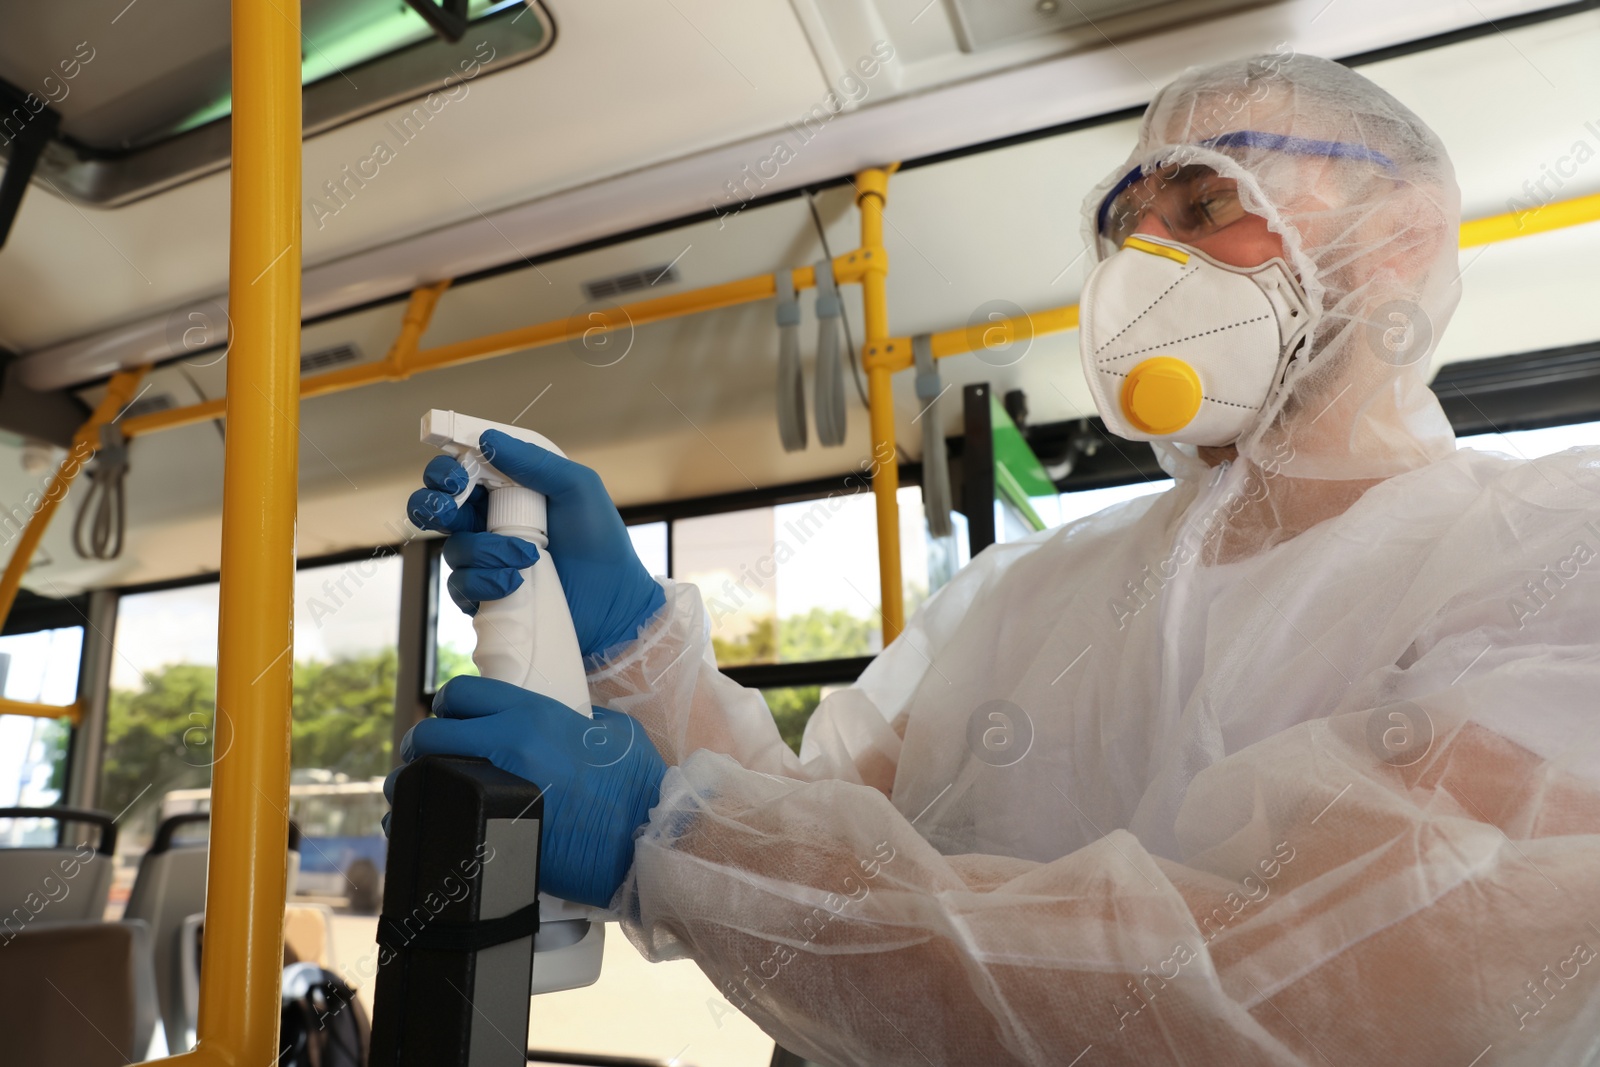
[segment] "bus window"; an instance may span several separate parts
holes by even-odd
[[[806,723],[823,698],[842,687],[835,685],[810,685],[763,689],[762,694],[778,725],[780,736],[798,755]]]
[[[456,607],[447,590],[450,568],[440,555],[437,560],[436,599],[437,610],[434,633],[434,672],[433,687],[435,691],[451,678],[460,675],[475,675],[479,673],[472,659],[472,653],[476,643],[476,636],[472,619]]]
[[[1577,446],[1590,446],[1600,439],[1600,422],[1565,424],[1530,430],[1517,430],[1501,433],[1485,433],[1460,437],[1457,442],[1458,447],[1506,453],[1524,459],[1532,459],[1562,451]]]
[[[381,784],[391,762],[400,566],[399,556],[375,553],[342,563],[304,568],[297,573],[294,664],[291,808],[287,815],[303,823],[298,893],[362,914],[375,913],[379,901],[384,853]],[[112,900],[125,900],[138,862],[162,817],[209,808],[210,766],[229,755],[214,749],[217,584],[207,583],[122,596],[119,605],[100,805],[111,812],[122,811],[119,874]]]
[[[295,674],[295,717],[293,766],[298,770],[318,769],[353,779],[384,777],[390,766],[401,562],[397,555],[374,555],[343,563],[301,569],[296,577]]]
[[[215,704],[218,588],[215,581],[121,596],[118,603],[104,749],[97,806],[119,816],[116,874],[110,897],[111,918],[119,915],[130,891],[140,858],[151,842],[163,813],[163,801],[169,793],[208,789],[212,762]],[[182,810],[204,810],[207,806],[188,801]]]
[[[875,504],[870,492],[841,493],[827,497],[774,506],[679,520],[673,526],[673,574],[701,586],[719,666],[804,662],[871,655],[882,649],[878,563],[875,547]],[[920,488],[913,486],[900,489],[902,562],[907,616],[927,597],[927,551]]]
[[[647,572],[653,576],[670,576],[670,568],[668,548],[668,523],[663,521],[629,525],[628,530],[634,550]]]
[[[382,792],[383,775],[354,779],[343,773],[318,768],[291,772],[290,813],[301,831],[301,864],[297,887],[298,897],[316,899],[361,915],[375,914],[381,901],[381,877],[387,850],[381,820],[388,807]]]
[[[386,848],[380,820],[385,809],[381,788],[391,762],[401,563],[399,556],[371,554],[347,562],[299,570],[296,581],[295,669],[290,814],[301,826],[299,894],[363,916],[375,916],[379,904]],[[375,919],[351,927],[351,936],[372,937]]]
[[[60,801],[65,784],[66,762],[70,731],[67,721],[15,715],[0,715],[0,806],[49,806]],[[0,637],[0,691],[8,699],[34,703],[71,704],[76,698],[84,628],[68,627]],[[0,845],[54,844],[57,827],[51,820],[0,820]]]
[[[1056,498],[1058,511],[1049,515],[1041,512],[1052,525],[1061,525],[1089,515],[1122,502],[1165,491],[1173,486],[1169,478],[1161,478],[1108,487],[1064,492]]]

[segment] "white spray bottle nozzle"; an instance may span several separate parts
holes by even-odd
[[[490,490],[515,487],[519,484],[499,471],[482,452],[480,442],[484,432],[493,429],[525,442],[537,445],[558,455],[566,455],[555,444],[537,432],[520,427],[497,423],[448,410],[432,409],[422,417],[421,440],[456,458],[468,472],[468,484],[454,497],[457,504],[464,503],[474,487],[481,484]]]

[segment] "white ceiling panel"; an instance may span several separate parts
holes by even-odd
[[[1359,70],[1415,111],[1440,135],[1451,155],[1463,193],[1463,216],[1472,219],[1508,211],[1512,197],[1528,201],[1527,183],[1545,181],[1546,198],[1568,198],[1600,190],[1600,62],[1600,11],[1592,11],[1364,66]]]

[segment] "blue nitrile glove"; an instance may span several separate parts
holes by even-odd
[[[477,756],[542,788],[545,799],[539,865],[541,890],[560,898],[605,908],[633,864],[634,835],[657,802],[666,766],[641,726],[629,715],[596,706],[591,721],[555,700],[505,682],[473,676],[452,678],[435,696],[432,717],[414,725],[401,742],[401,756],[406,762],[423,755]],[[393,773],[385,783],[385,794],[392,801]]]
[[[625,526],[596,472],[540,447],[492,430],[484,432],[479,445],[486,458],[506,476],[547,496],[549,542],[583,655],[592,656],[634,639],[640,627],[664,605],[665,593],[638,560]],[[426,487],[411,494],[407,514],[417,527],[450,533],[443,556],[452,571],[447,585],[451,597],[466,614],[474,614],[480,601],[504,598],[521,585],[520,571],[537,559],[537,548],[520,539],[485,532],[488,491],[479,486],[459,509],[452,498],[468,483],[465,469],[450,456],[431,459],[422,476]]]

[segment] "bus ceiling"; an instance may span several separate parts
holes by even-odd
[[[616,81],[516,115],[538,144],[586,138],[573,152],[543,152],[527,173],[498,173],[470,212],[448,198],[412,197],[388,234],[318,248],[321,227],[308,224],[302,314],[313,320],[381,299],[398,299],[422,285],[544,257],[637,230],[737,208],[722,192],[730,176],[768,155],[791,107],[799,115],[854,71],[849,57],[879,52],[895,56],[859,99],[840,98],[826,133],[744,196],[769,197],[833,182],[889,159],[921,161],[1129,117],[1151,92],[1145,73],[1176,70],[1207,55],[1247,47],[1267,48],[1297,25],[1296,45],[1325,54],[1380,56],[1429,36],[1479,32],[1469,12],[1442,0],[1413,5],[1403,27],[1379,16],[1380,0],[1352,0],[1331,6],[1289,0],[1264,6],[1229,0],[1156,4],[1135,0],[1096,4],[1094,27],[1070,26],[1072,5],[1063,5],[1028,33],[980,4],[960,3],[912,22],[915,11],[883,13],[884,24],[869,33],[848,16],[871,0],[791,5],[768,1],[740,14],[741,25],[760,36],[760,54],[784,59],[761,80],[780,105],[755,109],[727,96],[710,74],[686,67],[674,73],[674,93],[719,106],[686,110],[639,130],[650,109],[625,105],[639,91]],[[35,183],[77,205],[114,207],[168,188],[227,167],[227,98],[200,74],[218,62],[227,24],[216,5],[199,4],[191,27],[180,17],[190,5],[156,5],[154,17],[140,3],[121,17],[116,30],[138,31],[145,48],[88,48],[92,59],[39,61],[38,55],[72,55],[82,36],[64,13],[21,10],[0,17],[0,76],[60,114],[61,129],[41,155]],[[436,37],[422,16],[389,3],[385,27],[339,38],[368,0],[307,0],[303,96],[308,137],[442,84],[452,65],[476,60],[455,52],[481,36],[475,32],[454,45]],[[105,379],[112,372],[174,356],[167,323],[188,304],[218,301],[221,278],[194,273],[204,258],[190,255],[117,303],[88,299],[68,318],[31,308],[11,324],[21,352],[17,380],[41,392]],[[553,47],[556,27],[542,6],[475,0],[469,10],[494,56],[478,72],[502,71]],[[682,37],[648,43],[630,38],[628,28],[594,24],[599,15],[574,9],[563,16],[574,27],[565,49],[599,48],[635,67],[664,50],[708,44],[691,26],[679,26]],[[512,99],[543,99],[571,82],[557,67],[537,62],[505,75],[510,93],[460,119],[486,147],[504,133]],[[639,161],[626,166],[600,159],[589,135],[602,125],[622,142],[639,144]],[[169,54],[168,36],[182,41],[192,62],[172,71],[146,71],[144,53]],[[1499,13],[1498,27],[1568,9],[1524,0]],[[1105,61],[1096,27],[1110,34],[1138,67]],[[370,122],[350,128],[347,147],[369,148]],[[481,180],[493,155],[454,160]],[[448,172],[442,160],[429,162],[431,180]]]

